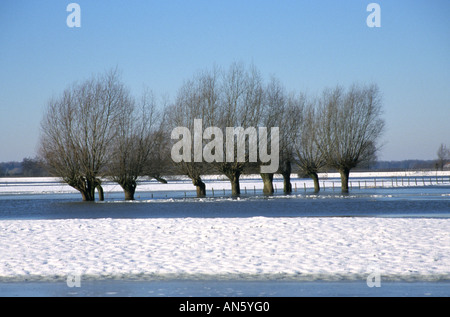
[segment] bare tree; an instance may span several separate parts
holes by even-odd
[[[293,135],[296,131],[297,127],[296,118],[297,113],[293,113],[289,105],[289,99],[283,86],[277,78],[272,77],[267,85],[265,89],[265,99],[264,106],[262,110],[262,125],[268,128],[279,127],[279,162],[278,171],[283,177],[284,184],[283,189],[284,193],[292,193],[292,186],[290,180],[290,175],[292,170],[291,165],[293,161]],[[263,194],[274,194],[273,179],[274,173],[260,173],[263,180]]]
[[[99,199],[103,200],[103,191],[101,185],[101,177],[105,175],[105,168],[111,153],[110,149],[117,132],[116,128],[123,104],[129,95],[119,78],[117,70],[113,70],[79,84],[75,84],[64,91],[62,95],[49,101],[48,106],[41,123],[41,136],[39,153],[51,174],[62,178],[65,182],[79,191],[84,201],[95,201],[95,189],[99,189]]]
[[[206,195],[206,186],[201,177],[202,174],[207,173],[211,166],[203,162],[203,158],[195,154],[202,154],[202,150],[204,142],[203,137],[203,123],[213,127],[218,117],[219,97],[220,92],[219,87],[219,71],[216,67],[210,71],[204,71],[200,72],[191,79],[186,81],[179,90],[174,104],[166,108],[167,127],[171,130],[178,127],[181,128],[182,136],[187,139],[189,145],[194,145],[194,151],[192,151],[192,147],[182,148],[189,153],[183,153],[183,159],[177,160],[174,164],[175,169],[182,174],[189,177],[196,188],[198,198]],[[180,135],[176,134],[171,137],[177,140]]]
[[[227,153],[227,158],[221,162],[214,162],[215,169],[223,174],[230,180],[232,192],[232,196],[240,196],[240,186],[239,179],[245,168],[255,164],[258,161],[256,157],[249,158],[250,146],[256,146],[256,128],[261,119],[261,109],[263,102],[263,93],[262,80],[259,71],[253,66],[246,70],[243,64],[233,63],[223,77],[222,88],[222,100],[220,104],[221,108],[219,114],[219,127],[224,131],[230,131],[233,127],[233,134],[227,132],[223,153]],[[235,135],[238,142],[243,142],[235,147]],[[240,157],[239,151],[242,151],[244,158]],[[230,150],[230,144],[234,147]]]
[[[300,171],[304,174],[309,176],[314,181],[314,189],[316,193],[320,191],[318,173],[326,164],[326,156],[321,150],[320,142],[323,141],[319,135],[320,131],[319,127],[321,123],[320,119],[317,114],[317,105],[315,101],[308,101],[307,97],[303,94],[290,100],[290,106],[291,120],[296,120],[296,133],[292,142],[294,148],[295,158],[294,160]]]
[[[121,109],[120,118],[117,123],[117,134],[114,142],[112,146],[112,152],[111,159],[108,165],[108,173],[111,179],[116,182],[123,188],[125,196],[125,200],[134,200],[134,196],[138,182],[138,178],[146,174],[154,173],[150,167],[152,160],[156,158],[158,154],[154,152],[159,151],[160,133],[159,129],[161,128],[160,117],[153,94],[146,92],[138,106],[135,106],[133,99],[129,98],[124,99]]]
[[[339,171],[341,176],[342,193],[347,193],[350,170],[365,161],[373,159],[378,149],[376,143],[384,128],[384,122],[381,117],[381,101],[379,89],[376,85],[362,87],[354,85],[346,92],[342,88],[338,87],[331,91],[325,91],[324,96],[324,101],[321,106],[320,113],[320,134],[321,139],[319,143],[322,152],[326,157],[328,166]]]
[[[448,147],[442,143],[439,147],[437,153],[437,160],[436,165],[437,169],[443,170],[445,164],[449,159],[450,161],[450,149],[446,148]]]

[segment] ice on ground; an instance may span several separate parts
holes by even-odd
[[[0,281],[47,280],[65,279],[72,274],[79,274],[81,279],[129,277],[148,278],[213,276],[223,278],[279,278],[307,280],[326,279],[364,279],[370,274],[375,273],[380,275],[381,280],[435,280],[450,279],[450,219],[374,218],[279,218],[254,217],[250,218],[211,218],[99,219],[31,220],[0,220]]]

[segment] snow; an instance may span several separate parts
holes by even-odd
[[[79,275],[81,280],[110,278],[145,279],[185,278],[194,279],[212,278],[229,279],[347,280],[365,279],[371,274],[379,274],[381,280],[450,280],[450,218],[444,218],[299,217],[196,218],[180,218],[116,219],[107,218],[91,219],[0,220],[0,281],[65,280],[68,276]],[[2,179],[0,185],[2,193],[25,192],[64,192],[68,189],[53,178],[43,179],[15,179],[8,182]],[[183,190],[182,184],[192,187],[189,182],[180,182],[171,185],[155,183],[147,184],[151,189],[171,187]],[[217,188],[227,183],[215,178],[207,180]],[[248,186],[260,184],[259,180],[248,178]]]
[[[209,276],[224,278],[280,278],[305,280],[328,279],[361,279],[377,271],[383,280],[429,280],[450,279],[450,219],[352,218],[275,218],[254,217],[250,218],[224,218],[88,219],[40,220],[0,220],[0,281],[47,280],[61,280],[72,274],[78,274],[82,279],[113,278],[201,278]]]
[[[450,171],[407,171],[405,172],[352,172],[350,175],[350,182],[355,186],[365,186],[369,187],[380,186],[386,187],[407,185],[412,186],[424,186],[435,185],[437,179],[440,183],[444,182],[449,186],[450,178]],[[37,194],[60,193],[77,193],[77,191],[68,185],[63,183],[61,179],[53,177],[37,177],[35,178],[0,178],[0,194]],[[195,188],[187,177],[181,176],[170,177],[168,184],[163,184],[154,180],[149,180],[143,179],[139,183],[135,193],[154,191],[193,191]],[[216,175],[201,176],[206,185],[207,190],[231,190],[231,185],[226,176]],[[248,190],[262,190],[263,184],[260,175],[241,175],[240,182],[241,191]],[[340,188],[340,179],[339,173],[320,173],[319,176],[320,185],[330,188],[334,185]],[[296,174],[292,174],[291,179],[292,187],[300,189],[307,188],[314,188],[313,180],[309,179],[304,179],[298,178]],[[103,187],[105,194],[112,193],[123,192],[122,188],[116,183],[104,179]],[[274,186],[280,189],[284,188],[281,175],[275,175],[274,180]],[[402,178],[405,178],[405,183],[402,185]],[[408,177],[411,181],[406,183]],[[375,178],[379,178],[377,181],[375,184]]]

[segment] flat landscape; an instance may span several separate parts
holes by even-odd
[[[256,281],[365,281],[374,276],[382,282],[440,282],[450,280],[450,184],[446,175],[430,175],[417,172],[410,174],[357,174],[351,179],[355,183],[368,183],[367,188],[355,188],[347,196],[330,187],[315,195],[311,190],[312,183],[306,179],[292,179],[298,183],[297,192],[290,195],[279,194],[268,197],[261,194],[260,181],[254,177],[243,178],[242,186],[249,186],[248,194],[238,198],[227,197],[228,183],[213,176],[207,182],[208,187],[216,187],[215,196],[201,199],[193,197],[192,186],[188,181],[181,179],[165,184],[147,181],[140,186],[140,199],[125,203],[118,188],[111,184],[104,187],[110,198],[103,202],[83,203],[78,195],[54,179],[2,179],[0,202],[2,217],[0,221],[0,282],[65,282],[69,276],[76,276],[83,281],[102,280],[145,281],[183,280]],[[394,177],[398,182],[401,177],[409,178],[410,186],[392,186]],[[380,185],[383,178],[384,187],[374,188],[375,183]],[[328,175],[327,182],[334,182],[333,175]],[[28,213],[19,210],[21,208],[28,208]],[[35,215],[33,208],[42,210]],[[423,186],[422,176],[427,185]]]

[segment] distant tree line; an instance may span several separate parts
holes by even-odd
[[[450,148],[449,148],[444,144],[442,142],[437,151],[437,159],[435,165],[436,170],[443,170],[446,164],[450,162]]]
[[[411,160],[389,161],[378,161],[362,164],[354,169],[354,171],[362,172],[369,171],[420,171],[432,171],[440,168],[438,164],[438,160]],[[46,177],[50,175],[45,166],[36,158],[25,158],[21,161],[16,161],[0,162],[0,177]],[[295,165],[292,168],[292,174],[298,174],[298,177],[303,178],[308,178],[308,175],[303,174]],[[164,176],[175,176],[177,175],[174,170],[168,169]],[[259,169],[255,168],[256,169],[248,169],[248,173],[255,174],[259,174]],[[28,167],[22,167],[27,160],[34,162]],[[161,174],[159,181],[164,182],[164,178]],[[334,169],[329,169],[325,172],[334,172]],[[211,171],[209,175],[215,171]],[[445,162],[450,162],[449,160]]]
[[[69,87],[58,97],[51,99],[42,120],[39,157],[51,175],[61,177],[65,182],[79,191],[85,201],[95,200],[95,190],[103,200],[102,179],[108,179],[118,183],[123,188],[126,200],[133,200],[139,177],[148,176],[164,182],[164,175],[179,174],[188,176],[197,190],[197,197],[206,196],[206,186],[202,179],[203,174],[220,173],[229,179],[234,197],[240,194],[239,179],[241,174],[257,171],[266,162],[249,158],[250,136],[246,135],[245,160],[200,161],[191,153],[183,153],[187,160],[176,162],[172,161],[171,152],[176,141],[171,133],[175,127],[185,127],[192,131],[195,119],[201,119],[205,127],[216,127],[220,129],[227,127],[279,127],[279,166],[277,172],[284,177],[284,191],[289,194],[292,190],[290,176],[293,170],[314,179],[315,191],[320,191],[318,173],[332,169],[340,172],[342,192],[348,192],[348,177],[352,169],[375,162],[379,138],[383,130],[381,95],[377,85],[352,85],[346,89],[340,86],[324,89],[321,95],[312,97],[302,93],[288,92],[275,76],[265,83],[257,67],[234,63],[226,69],[215,68],[199,72],[182,84],[173,101],[159,104],[151,92],[146,92],[141,98],[135,98],[124,85],[117,70],[110,71]],[[261,173],[265,194],[273,194],[273,173]],[[192,139],[194,146],[208,146],[218,132],[209,131],[209,139]],[[213,155],[224,153],[225,149],[215,146]],[[267,135],[268,143],[275,142],[271,135]],[[242,155],[236,149],[234,156]]]
[[[17,177],[42,177],[49,176],[49,172],[46,169],[43,163],[37,158],[24,158],[21,162],[17,161],[4,162],[0,162],[0,177],[14,176]]]

